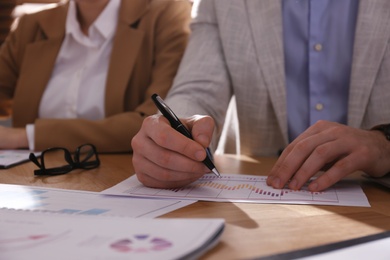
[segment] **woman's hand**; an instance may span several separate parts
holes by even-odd
[[[12,128],[8,127],[0,126],[0,149],[13,149],[24,148],[28,148],[28,142],[26,130],[25,128]]]

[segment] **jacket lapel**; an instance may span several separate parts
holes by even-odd
[[[18,81],[18,86],[15,93],[15,100],[20,100],[14,104],[13,113],[18,116],[14,116],[14,125],[18,126],[26,123],[32,123],[37,118],[40,100],[51,75],[57,55],[60,49],[65,33],[65,23],[68,4],[65,4],[56,9],[56,11],[49,14],[43,14],[39,18],[39,28],[36,35],[35,41],[27,46],[25,52],[21,71],[21,75]],[[26,107],[34,108],[36,109],[25,109]],[[25,89],[30,87],[30,91]],[[29,92],[29,96],[24,94]]]
[[[246,0],[249,21],[252,31],[259,63],[261,72],[270,95],[271,101],[286,144],[288,141],[287,126],[286,105],[285,75],[283,41],[283,27],[281,11],[281,0]]]
[[[111,57],[110,66],[107,77],[106,88],[105,111],[107,116],[119,113],[123,111],[124,103],[124,97],[130,77],[132,73],[137,57],[143,42],[144,35],[143,31],[137,30],[137,23],[149,6],[149,1],[133,0],[130,1],[122,0],[122,4],[119,16],[118,27],[115,35]]]
[[[376,77],[387,46],[390,34],[390,1],[386,0],[360,0],[359,10],[356,28],[355,39],[349,96],[348,119],[348,125],[355,127],[360,127],[362,123],[364,112],[367,106],[372,88],[375,82]]]

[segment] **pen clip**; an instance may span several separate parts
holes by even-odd
[[[162,111],[159,107],[159,109],[162,113],[165,112],[169,113],[170,115],[174,120],[179,121],[178,117],[177,117],[174,113],[166,104],[162,99],[160,96],[156,95],[155,99],[158,101],[157,106],[161,105],[164,109]]]
[[[156,94],[153,94],[152,99],[160,112],[164,115],[163,116],[167,118],[170,123],[172,127],[176,128],[180,126],[180,124],[182,124],[179,119],[166,103],[165,103],[161,97]]]
[[[160,112],[162,113],[165,118],[167,118],[170,123],[172,127],[184,135],[192,139],[192,135],[191,134],[188,130],[182,123],[176,115],[170,108],[163,100],[161,97],[156,94],[152,94],[152,99]]]

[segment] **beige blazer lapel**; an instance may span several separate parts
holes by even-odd
[[[106,116],[117,114],[123,112],[124,104],[124,97],[130,77],[132,73],[136,60],[144,38],[144,33],[136,28],[140,18],[147,9],[150,1],[131,0],[133,1],[122,0],[122,4],[119,17],[118,26],[115,37],[110,62],[110,66],[107,77],[105,107]]]
[[[39,19],[39,28],[37,32],[35,41],[27,46],[25,52],[19,80],[15,93],[13,112],[14,124],[16,126],[24,125],[26,123],[33,123],[38,114],[39,104],[45,88],[49,80],[59,51],[65,34],[65,23],[68,4],[66,4],[57,9],[49,15],[42,15]],[[26,110],[26,107],[32,108]]]
[[[284,138],[286,143],[288,143],[286,105],[285,75],[284,60],[283,37],[283,27],[281,9],[282,9],[280,0],[247,0],[246,3],[250,26],[253,34],[253,39],[255,43],[259,66],[268,89],[273,106],[275,112]]]
[[[360,0],[358,18],[356,26],[355,41],[353,55],[353,59],[349,97],[348,116],[348,124],[356,128],[361,126],[365,110],[367,106],[372,88],[374,84],[385,50],[387,46],[390,34],[390,0]]]

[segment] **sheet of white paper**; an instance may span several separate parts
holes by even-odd
[[[32,152],[29,150],[0,150],[0,168],[6,168],[25,162],[29,160],[29,154]],[[39,152],[35,152],[36,157],[37,156],[41,155],[40,154]]]
[[[0,208],[8,208],[26,210],[48,211],[51,212],[82,215],[106,215],[123,216],[139,218],[153,218],[191,204],[196,200],[171,200],[151,199],[135,198],[112,196],[103,195],[97,192],[91,192],[72,190],[43,188],[38,187],[18,185],[0,184]]]
[[[212,174],[207,174],[195,182],[183,188],[171,189],[156,189],[145,187],[133,176],[114,186],[101,192],[105,194],[135,196],[133,197],[156,198],[185,199],[224,202],[274,203],[285,204],[302,204],[325,205],[356,206],[370,207],[368,200],[361,188],[356,182],[350,181],[341,181],[325,191],[321,192],[309,192],[306,187],[296,191],[288,189],[274,189],[266,185],[266,177],[262,176],[258,176],[234,174],[222,174],[220,178]]]
[[[54,214],[50,213],[19,211],[0,209],[0,258],[10,260],[28,260],[32,259],[49,260],[87,259],[102,260],[113,259],[117,260],[124,259],[135,259],[139,260],[146,259],[194,259],[208,250],[218,242],[224,227],[224,219],[141,219],[122,217]]]
[[[386,260],[390,259],[390,238],[385,238],[373,241],[362,244],[357,245],[336,250],[316,255],[300,258],[298,259],[307,260],[326,260],[330,259],[334,260],[357,259],[369,259],[382,260]]]

